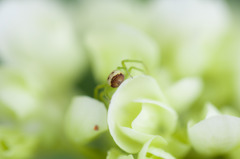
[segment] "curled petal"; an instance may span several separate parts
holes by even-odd
[[[114,149],[109,150],[107,156],[107,158],[105,159],[134,159],[132,155],[128,155],[124,153],[117,149],[113,148]]]
[[[136,102],[142,103],[142,110],[132,123],[132,128],[138,131],[150,134],[161,135],[165,136],[165,135],[173,133],[175,129],[177,121],[177,115],[175,111],[171,108],[162,103],[156,101],[144,99],[140,99],[142,100],[136,100]]]
[[[125,80],[120,86],[114,94],[110,103],[108,114],[108,123],[110,132],[117,145],[125,151],[131,153],[135,153],[139,152],[144,143],[145,143],[154,136],[158,136],[157,138],[161,145],[167,144],[164,137],[170,135],[175,129],[176,124],[177,120],[177,115],[175,111],[170,107],[168,105],[156,81],[152,78],[148,76],[142,75]]]
[[[152,138],[144,144],[143,148],[141,150],[138,155],[138,159],[154,158],[170,159],[175,159],[175,157],[174,157],[170,154],[158,147],[153,146],[153,143],[155,139],[155,137]]]
[[[167,143],[167,142],[162,136],[152,135],[145,133],[140,132],[135,130],[135,129],[125,127],[121,127],[120,126],[119,131],[116,132],[119,137],[120,135],[120,139],[117,144],[121,146],[121,148],[125,150],[126,152],[137,153],[141,148],[143,144],[144,143],[145,143],[150,139],[154,137],[155,137],[156,145],[161,146],[166,145]]]

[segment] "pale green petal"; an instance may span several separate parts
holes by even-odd
[[[168,98],[172,106],[176,111],[181,112],[187,110],[191,105],[199,96],[202,90],[203,84],[200,78],[186,78],[179,81],[172,86],[167,90],[166,95]]]
[[[160,143],[163,145],[167,143],[162,136],[170,135],[174,130],[176,125],[177,119],[177,115],[175,111],[167,105],[166,101],[156,81],[152,78],[148,76],[142,75],[141,76],[137,76],[128,79],[123,82],[114,94],[110,103],[108,114],[108,119],[109,129],[112,136],[117,145],[125,151],[131,153],[137,153],[141,148],[145,142],[146,142],[154,136],[157,135]],[[147,123],[142,125],[141,122]],[[152,119],[156,119],[156,121],[152,121]]]
[[[162,103],[156,101],[144,99],[140,99],[142,100],[136,100],[136,102],[142,103],[142,110],[132,123],[132,128],[140,132],[146,133],[149,134],[160,135],[164,136],[173,133],[175,129],[177,121],[177,115],[175,111],[171,108]]]
[[[132,155],[128,155],[117,149],[113,148],[112,149],[108,151],[107,158],[105,159],[134,159]]]
[[[173,137],[167,140],[168,144],[163,148],[164,150],[170,153],[177,158],[185,158],[183,157],[187,155],[186,154],[190,151],[191,147],[190,143],[186,141],[181,141],[185,139],[180,139],[176,137]],[[184,140],[187,140],[187,136],[186,139]]]
[[[206,115],[205,119],[209,118],[213,116],[220,115],[221,114],[217,108],[213,105],[211,103],[207,103],[205,107],[206,107],[207,114]]]
[[[154,155],[152,156],[160,157],[164,159],[175,159],[175,157],[174,157],[170,154],[161,149],[152,147],[148,149],[148,153]]]
[[[169,159],[175,159],[175,157],[174,157],[170,154],[161,149],[161,148],[153,146],[152,143],[155,139],[155,137],[152,138],[146,142],[141,150],[138,155],[138,159],[146,159],[150,158],[148,159],[154,158]]]
[[[107,112],[105,107],[104,104],[92,98],[85,96],[79,96],[81,97],[76,97],[74,98],[70,107],[66,115],[65,124],[65,126],[66,132],[69,138],[75,142],[80,144],[84,144],[88,142],[95,137],[101,133],[107,130]]]
[[[190,141],[196,151],[202,154],[209,155],[217,155],[227,153],[240,143],[240,118],[232,116],[226,115],[216,115],[201,121],[195,125],[191,127],[189,125],[188,132]]]
[[[159,146],[163,146],[167,144],[167,142],[162,136],[154,135],[149,134],[141,132],[131,128],[125,127],[119,127],[118,129],[117,127],[116,135],[120,136],[120,139],[115,141],[120,147],[121,144],[121,148],[125,150],[127,152],[132,153],[136,153],[141,149],[142,145],[150,139],[154,137],[155,137],[155,144]]]

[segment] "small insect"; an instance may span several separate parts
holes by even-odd
[[[130,73],[133,70],[135,70],[146,73],[147,75],[147,69],[143,62],[138,60],[124,60],[120,63],[123,64],[115,70],[110,73],[107,79],[107,84],[98,85],[95,89],[94,92],[94,97],[102,101],[107,105],[109,103],[111,96],[117,87],[118,88],[124,81],[124,80],[128,78],[128,77],[132,77]],[[126,63],[131,63],[129,62],[137,63],[141,64],[143,67],[143,69],[133,66],[132,66],[128,68],[126,65]],[[100,91],[101,90],[103,91]]]
[[[97,125],[95,125],[94,128],[95,131],[98,131],[99,130],[99,126]]]

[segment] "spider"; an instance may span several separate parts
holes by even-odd
[[[107,80],[107,84],[102,84],[97,86],[94,91],[94,98],[99,99],[99,100],[104,102],[107,106],[109,103],[111,95],[115,92],[116,88],[118,88],[124,80],[130,77],[132,78],[132,75],[129,73],[133,70],[136,70],[140,72],[142,72],[146,74],[148,73],[147,68],[143,62],[139,60],[135,60],[127,59],[125,61],[124,59],[121,63],[122,66],[117,67],[117,69],[111,72],[108,77]],[[126,64],[127,63],[132,63],[138,63],[142,65],[144,69],[133,66],[132,66],[128,68]]]

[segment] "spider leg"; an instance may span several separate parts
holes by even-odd
[[[107,107],[111,98],[109,94],[109,90],[110,86],[109,88],[108,84],[103,84],[99,85],[95,88],[94,93],[94,98],[99,100],[103,102]]]
[[[126,63],[125,65],[126,61],[124,60],[120,63],[122,64],[122,68],[125,69],[126,72],[128,76],[132,77],[128,69],[127,68]]]
[[[126,70],[128,68],[124,67],[119,67],[121,66],[117,67],[117,70]]]
[[[103,90],[105,91],[103,92],[107,100],[109,101],[111,98],[109,94],[109,87],[107,87]]]
[[[126,65],[125,65],[121,67],[117,67],[118,70],[124,70],[126,72],[127,76],[128,78],[128,76],[132,77],[129,70],[127,69]]]
[[[129,62],[137,63],[141,64],[144,68],[146,71],[147,73],[148,71],[148,70],[146,66],[142,61],[138,60],[124,59],[126,60],[122,60],[122,62],[121,62],[123,67],[127,68],[126,65],[126,63],[131,63]],[[129,70],[129,72],[130,72],[130,71]]]
[[[99,96],[99,100],[101,101],[107,106],[109,102],[109,100],[106,96],[105,92],[104,91],[100,93]]]
[[[129,72],[131,72],[133,70],[137,70],[137,71],[145,73],[144,69],[141,69],[134,66],[133,66],[129,68]]]
[[[97,85],[95,89],[94,90],[94,97],[95,99],[99,99],[100,97],[100,96],[99,92],[104,89],[105,91],[105,87],[108,85],[104,84],[100,84],[102,85]]]

